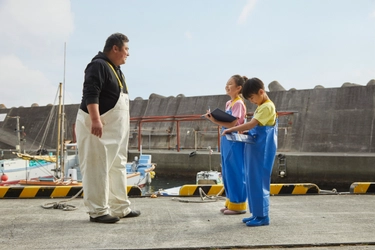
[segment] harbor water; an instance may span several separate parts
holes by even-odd
[[[145,187],[141,188],[142,192],[142,194],[147,195],[152,194],[156,192],[161,189],[165,189],[182,186],[186,184],[195,184],[196,180],[192,178],[184,177],[173,178],[169,176],[167,177],[163,176],[159,176],[156,174],[154,178],[152,180],[151,184],[146,185]]]

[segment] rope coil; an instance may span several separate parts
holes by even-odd
[[[46,204],[42,205],[41,204],[42,208],[49,209],[53,208],[54,209],[61,209],[64,211],[72,211],[77,209],[77,207],[72,205],[66,204],[68,202],[74,199],[80,195],[83,191],[83,188],[81,188],[81,190],[75,195],[72,198],[65,200],[57,202],[45,203]]]

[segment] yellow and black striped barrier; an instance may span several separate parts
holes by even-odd
[[[375,182],[355,182],[351,184],[350,189],[350,193],[357,194],[375,194]]]
[[[78,194],[81,190],[83,186],[0,186],[0,198],[69,198]],[[127,186],[128,196],[141,196],[141,189],[137,186]],[[79,197],[83,197],[83,192],[78,196]]]
[[[320,190],[318,186],[316,184],[310,183],[285,183],[281,184],[271,184],[270,189],[270,194],[273,195],[283,195],[290,194],[294,195],[309,194],[319,194]]]
[[[191,184],[193,185],[186,185],[182,186],[179,192],[179,196],[200,196],[200,192],[199,189],[200,187],[205,194],[210,196],[215,195],[225,195],[225,192],[222,184],[220,185],[195,185]]]
[[[270,184],[270,195],[283,195],[290,194],[294,195],[307,194],[319,194],[320,189],[316,184],[308,183],[290,183],[286,184]],[[182,186],[179,192],[179,196],[200,196],[200,187],[204,193],[208,195],[219,195],[224,196],[225,192],[222,184],[218,185],[195,185],[186,185]]]

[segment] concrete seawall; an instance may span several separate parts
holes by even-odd
[[[375,181],[375,144],[374,140],[375,124],[375,85],[369,84],[365,86],[355,86],[336,88],[319,88],[307,90],[274,91],[268,93],[279,111],[293,111],[293,115],[279,116],[278,154],[286,154],[286,177],[279,177],[276,159],[272,182],[313,182],[324,184],[348,183],[358,181]],[[207,147],[211,147],[215,151],[218,146],[217,126],[204,119],[196,121],[184,121],[179,123],[180,145],[181,152],[176,152],[177,138],[177,130],[176,121],[172,119],[168,121],[141,123],[141,134],[138,133],[139,122],[131,122],[130,154],[128,159],[132,159],[137,153],[139,135],[141,138],[141,145],[144,150],[152,149],[153,161],[158,164],[158,174],[165,174],[170,173],[179,168],[176,174],[187,175],[195,175],[196,171],[207,170],[209,158],[207,154]],[[14,130],[16,126],[16,119],[11,118],[19,115],[20,125],[25,127],[24,149],[37,149],[41,144],[48,148],[54,148],[56,144],[57,123],[52,123],[51,129],[47,131],[46,121],[50,112],[56,106],[52,106],[34,107],[4,108],[0,110],[0,117],[4,117],[0,122],[0,149],[5,157],[9,149],[14,149],[17,142],[17,136]],[[131,101],[131,117],[199,115],[205,113],[208,107],[212,109],[218,107],[223,109],[228,98],[226,95],[186,97],[182,95],[175,97],[163,97],[152,93],[148,100],[137,98]],[[79,104],[65,105],[65,122],[66,140],[74,140],[74,124]],[[220,153],[214,152],[211,161],[213,169],[220,167]],[[249,112],[254,111],[256,107],[245,101]],[[197,149],[197,156],[189,157],[189,153]],[[45,138],[41,139],[46,131]],[[56,117],[57,108],[54,112]]]
[[[278,143],[279,150],[286,152],[314,152],[375,153],[374,133],[375,129],[374,123],[375,119],[375,85],[322,89],[269,92],[269,96],[274,101],[278,111],[296,111],[293,115],[280,117],[280,125]],[[132,104],[131,117],[142,116],[191,115],[204,113],[208,107],[214,108],[218,107],[223,109],[228,98],[225,94],[221,96],[182,97],[172,97],[162,98],[158,96],[150,96],[150,100],[137,100]],[[198,122],[185,122],[180,124],[181,144],[182,148],[194,148],[193,132],[197,133],[196,145],[203,149],[209,146],[216,149],[217,143],[217,127],[211,123],[203,120]],[[176,145],[176,124],[170,123],[149,123],[142,125],[145,133],[142,137],[142,144],[144,148],[166,148],[170,145]],[[248,111],[254,111],[256,107],[246,101]],[[169,136],[166,132],[167,129],[171,131]],[[130,145],[135,146],[134,139]],[[151,135],[152,141],[148,140]]]
[[[313,183],[321,187],[332,189],[335,188],[341,191],[349,191],[351,184],[355,182],[375,182],[375,154],[353,153],[336,153],[278,152],[286,157],[281,163],[276,155],[271,180],[272,183]],[[190,157],[190,151],[184,150],[179,152],[171,150],[143,150],[142,154],[152,154],[152,161],[157,164],[156,171],[157,175],[174,179],[182,178],[194,180],[197,172],[202,171],[214,170],[221,171],[221,166],[220,153],[215,152],[210,156],[207,151],[198,151],[194,156]],[[130,160],[139,155],[138,150],[130,150],[129,157]],[[281,175],[282,170],[285,174]]]

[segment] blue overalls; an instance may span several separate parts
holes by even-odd
[[[244,163],[246,186],[248,203],[250,211],[254,217],[264,217],[268,216],[269,210],[270,184],[272,170],[276,154],[277,146],[278,120],[276,118],[276,124],[273,126],[260,126],[258,125],[249,131],[249,135],[254,138],[254,143],[245,143],[244,156]]]
[[[221,136],[221,147],[222,177],[225,190],[226,198],[225,206],[230,210],[239,211],[246,211],[246,191],[244,173],[244,143],[238,142],[228,141],[225,136]],[[225,112],[232,115],[231,108]],[[222,131],[225,129],[223,126]]]

